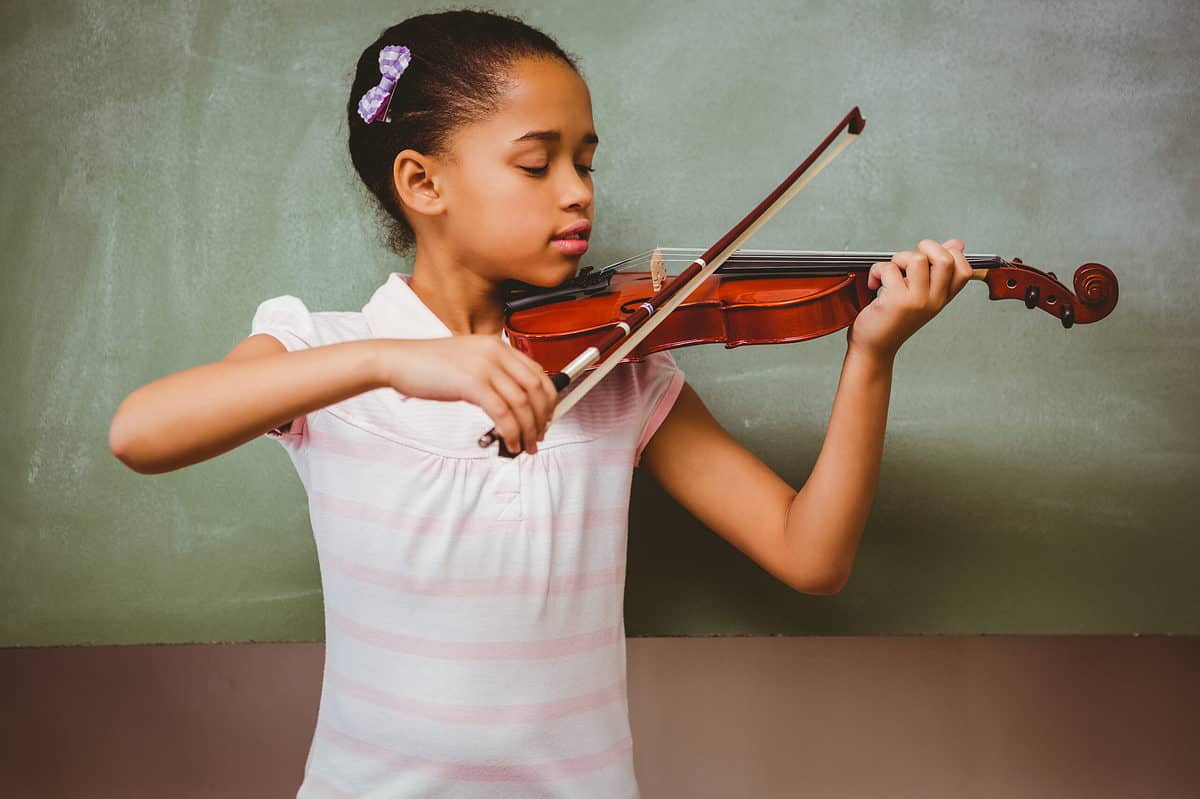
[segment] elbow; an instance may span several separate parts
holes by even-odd
[[[788,581],[789,586],[794,590],[801,593],[820,596],[831,596],[839,593],[849,581],[849,574],[832,568],[825,568],[807,572]]]
[[[814,594],[824,596],[831,596],[840,593],[849,581],[849,575],[836,574],[835,576],[818,585],[816,590],[810,592]]]
[[[157,472],[139,456],[138,437],[135,427],[134,421],[127,410],[122,411],[127,403],[123,402],[115,412],[108,433],[108,445],[111,452],[118,460],[135,472],[142,474],[153,474]]]
[[[838,594],[845,586],[846,580],[840,579],[820,582],[808,583],[798,586],[793,586],[794,589],[805,594],[820,596],[830,596]]]
[[[114,417],[110,425],[108,436],[108,445],[112,454],[125,465],[136,472],[142,473],[132,453],[132,448],[129,434],[126,429],[126,425],[119,413]]]

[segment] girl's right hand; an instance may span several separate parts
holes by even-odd
[[[535,361],[492,335],[457,335],[432,339],[380,339],[380,370],[384,383],[404,395],[439,401],[465,401],[477,405],[490,417],[509,451],[535,453],[557,402],[557,391],[547,375]]]

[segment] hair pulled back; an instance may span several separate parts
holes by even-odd
[[[360,55],[347,106],[350,156],[355,169],[372,196],[387,230],[387,249],[404,256],[415,247],[415,235],[403,213],[393,185],[393,163],[398,153],[408,148],[429,155],[445,155],[452,132],[465,123],[481,120],[496,109],[505,90],[508,69],[515,61],[529,57],[557,58],[578,72],[576,62],[547,35],[514,17],[473,10],[455,10],[412,17],[383,31]],[[411,51],[411,63],[395,85],[389,112],[391,122],[364,123],[357,110],[359,99],[380,81],[379,52],[386,45],[404,45]]]

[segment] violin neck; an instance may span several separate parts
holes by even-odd
[[[813,274],[829,273],[840,274],[851,272],[869,271],[873,263],[890,261],[895,253],[888,252],[845,252],[742,250],[733,254],[721,267],[719,271],[729,273],[752,272],[781,272]],[[990,268],[1004,266],[1005,262],[999,256],[991,254],[966,254],[967,261],[974,268]]]

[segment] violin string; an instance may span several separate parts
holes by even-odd
[[[645,251],[608,265],[598,270],[602,273],[619,269],[623,265],[639,261],[644,258],[648,260],[652,256],[653,250]]]
[[[792,267],[807,270],[869,269],[874,263],[890,261],[894,253],[766,250],[739,250],[725,262],[735,267],[741,265],[750,267],[759,266],[768,269],[777,269]],[[656,248],[663,256],[664,264],[688,264],[705,251],[689,248]],[[629,257],[604,267],[601,272],[613,271],[630,264],[648,263],[654,251],[650,250]],[[967,261],[974,267],[1004,265],[1003,259],[991,254],[966,254]]]

